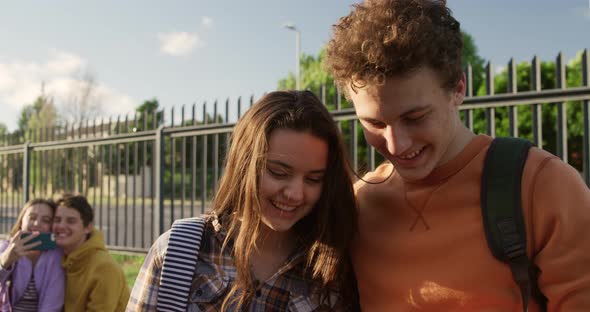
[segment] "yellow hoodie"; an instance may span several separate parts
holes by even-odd
[[[106,249],[102,233],[97,230],[93,230],[88,240],[70,254],[63,257],[62,264],[66,273],[66,287],[65,302],[64,306],[65,312],[92,311],[110,312],[111,311],[124,311],[129,297],[130,292],[126,282],[124,274],[121,268],[112,258]]]

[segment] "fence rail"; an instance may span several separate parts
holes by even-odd
[[[132,120],[117,118],[116,122],[84,122],[74,125],[9,134],[0,140],[3,144],[0,148],[0,231],[7,232],[13,224],[21,206],[27,199],[35,197],[49,197],[64,191],[81,193],[87,197],[95,209],[95,226],[104,231],[107,244],[110,248],[132,251],[146,251],[158,235],[169,228],[174,219],[196,215],[208,209],[219,178],[223,173],[223,156],[236,120],[255,102],[251,96],[247,107],[243,107],[241,98],[231,105],[228,99],[223,105],[202,103],[199,108],[195,103],[189,113],[183,106],[179,112],[171,109],[167,123],[163,111],[157,111],[135,115]],[[507,66],[505,78],[506,90],[498,90],[500,75],[494,75],[492,63],[486,67],[484,85],[478,88],[473,85],[473,68],[466,67],[467,96],[460,109],[464,124],[477,133],[525,137],[553,153],[579,170],[587,184],[590,185],[590,84],[588,80],[589,57],[587,49],[582,55],[579,72],[565,66],[561,54],[556,59],[555,77],[552,88],[543,90],[541,64],[535,56],[528,72],[528,82],[523,85],[522,78],[517,75],[518,66],[512,61]],[[365,140],[353,108],[333,86],[320,86],[316,93],[330,109],[348,145],[351,165],[355,171],[371,170],[383,159]],[[566,80],[578,74],[581,79],[577,85],[567,85]],[[218,108],[224,108],[224,114],[219,114]]]

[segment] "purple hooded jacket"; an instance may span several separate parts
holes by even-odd
[[[42,252],[34,268],[35,284],[38,294],[39,303],[38,308],[39,311],[61,311],[64,303],[65,279],[65,275],[61,264],[62,252],[60,248]],[[32,263],[27,257],[21,257],[18,261],[9,268],[4,268],[0,267],[0,312],[8,312],[12,310],[11,303],[16,302],[21,298],[30,280],[33,267]],[[4,241],[0,243],[0,252],[2,252],[8,247],[8,241]],[[8,287],[10,290],[10,300],[6,300],[8,297]]]

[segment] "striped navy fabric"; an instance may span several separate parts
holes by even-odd
[[[169,240],[164,259],[158,292],[157,311],[164,312],[183,312],[187,310],[189,293],[193,278],[205,224],[205,219],[200,217],[176,220],[171,228]]]
[[[31,274],[31,278],[25,291],[18,302],[12,307],[12,312],[29,312],[38,311],[38,295],[37,290],[35,286],[35,280],[33,272]]]

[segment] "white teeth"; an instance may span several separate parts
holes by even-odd
[[[283,211],[288,212],[294,211],[297,207],[295,206],[291,206],[283,204],[273,201],[272,200],[272,204],[277,208]]]
[[[407,155],[401,156],[397,156],[400,158],[406,160],[412,159],[419,155],[422,151],[424,148],[424,147],[420,149]]]

